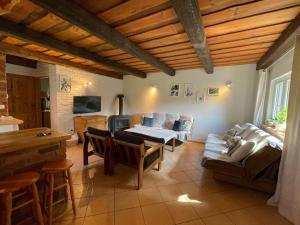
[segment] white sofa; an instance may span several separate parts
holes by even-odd
[[[282,148],[283,143],[278,139],[268,133],[249,123],[247,123],[241,126],[241,130],[238,131],[237,135],[241,137],[245,141],[254,143],[251,149],[243,159],[244,162],[248,157],[252,155],[265,146],[269,144]],[[227,154],[228,150],[226,146],[225,136],[223,135],[209,134],[205,145],[204,154],[205,158],[213,159],[233,163],[237,162],[233,156],[233,154],[231,155]]]
[[[131,115],[131,127],[137,126],[142,124],[143,122],[143,118],[145,117],[154,118],[154,122],[153,127],[156,127],[169,130],[172,130],[175,120],[187,120],[191,121],[191,128],[184,131],[176,131],[177,137],[178,140],[185,141],[189,139],[190,139],[192,131],[192,125],[194,121],[192,116],[190,115],[186,115],[174,113],[173,114],[169,113],[161,113],[155,112],[153,113],[147,113],[135,114]]]

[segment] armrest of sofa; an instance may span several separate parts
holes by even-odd
[[[241,163],[231,163],[219,160],[207,158],[208,157],[204,157],[201,163],[202,166],[215,172],[232,176],[242,177],[245,175],[244,168]]]

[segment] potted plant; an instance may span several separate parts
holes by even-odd
[[[287,118],[288,110],[289,109],[285,108],[283,109],[282,109],[280,113],[278,113],[275,119],[276,123],[277,121],[276,129],[279,131],[285,131],[286,127],[286,122]]]

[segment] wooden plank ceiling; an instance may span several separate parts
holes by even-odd
[[[241,64],[256,63],[268,50],[300,12],[300,0],[262,0],[258,1],[252,0],[198,0],[203,24],[212,61],[214,67]],[[174,10],[169,0],[107,0],[103,1],[91,0],[73,0],[88,11],[101,19],[136,45],[174,70],[197,68],[202,68],[201,62]],[[143,73],[160,71],[158,68],[132,55],[83,29],[70,23],[28,0],[21,0],[10,12],[1,16],[3,20],[13,22],[67,44],[90,52]],[[110,67],[85,58],[78,57],[35,43],[31,43],[1,31],[0,27],[0,51],[16,46],[18,50],[10,50],[10,54],[24,56],[24,52],[30,55],[31,60],[40,57],[41,60],[70,66],[75,65],[79,68],[85,69],[116,78],[121,78],[124,73]]]

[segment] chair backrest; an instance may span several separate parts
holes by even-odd
[[[113,141],[115,145],[115,157],[118,162],[121,163],[125,164],[131,167],[138,168],[140,161],[140,159],[144,156],[145,152],[145,150],[144,139],[141,137],[135,136],[127,132],[121,131],[120,132],[116,132],[114,135]]]
[[[89,127],[88,127],[86,132],[84,133],[85,139],[85,141],[87,141],[92,145],[95,152],[100,155],[104,156],[106,150],[110,148],[111,142],[112,137],[110,132],[106,130],[100,130],[95,128]]]

